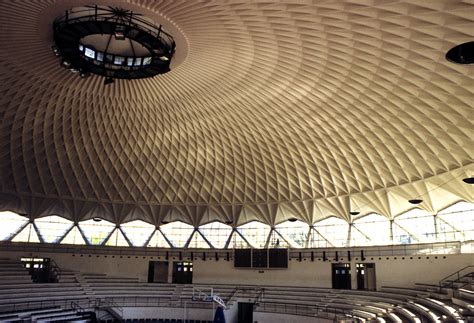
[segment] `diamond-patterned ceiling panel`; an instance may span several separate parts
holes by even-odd
[[[75,221],[99,216],[116,223],[139,219],[158,225],[164,220],[181,220],[196,226],[216,219],[236,225],[257,219],[271,225],[295,217],[309,223],[334,215],[351,221],[350,211],[358,210],[361,215],[376,212],[391,218],[410,208],[407,199],[423,196],[425,210],[433,212],[458,200],[473,201],[472,187],[461,182],[462,177],[473,176],[474,67],[449,63],[443,56],[452,46],[474,39],[474,5],[466,1],[443,0],[439,1],[206,1],[98,0],[97,4],[111,4],[139,12],[162,24],[177,40],[177,54],[170,73],[155,78],[129,81],[117,79],[113,85],[103,85],[103,78],[95,76],[84,79],[62,68],[52,52],[52,21],[66,9],[91,3],[85,0],[16,2],[0,0],[0,208],[28,214],[32,218],[55,213]]]

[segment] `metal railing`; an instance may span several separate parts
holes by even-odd
[[[439,282],[440,289],[443,288],[449,288],[453,289],[459,287],[456,287],[456,283],[458,283],[462,281],[462,279],[468,276],[472,277],[472,274],[474,274],[474,265],[469,265],[441,279]],[[467,282],[462,286],[458,286],[462,287],[470,283],[471,282]]]
[[[71,306],[80,306],[83,308],[91,308],[95,301],[88,299],[69,299],[55,300],[43,299],[45,300],[25,301],[21,301],[3,304],[0,305],[0,313],[17,311],[35,309],[41,309],[57,307],[66,308],[71,308]]]
[[[351,311],[343,310],[344,309],[328,306],[323,306],[300,304],[279,303],[269,302],[262,302],[255,306],[255,311],[258,312],[276,313],[303,316],[326,318],[332,319],[347,318],[347,317],[354,318],[354,316]]]
[[[100,298],[95,300],[95,303],[94,308],[103,309],[107,310],[110,309],[119,316],[121,317],[117,318],[115,319],[122,319],[123,317],[123,307],[121,306],[112,299],[110,298]]]
[[[87,6],[83,9],[71,10],[66,10],[65,15],[57,18],[54,22],[55,27],[60,28],[61,26],[79,22],[94,21],[101,22],[99,21],[107,22],[116,16],[111,9],[94,5],[96,6]],[[175,43],[171,35],[163,30],[161,25],[156,25],[141,18],[140,15],[129,11],[127,18],[120,21],[126,25],[145,32],[159,39],[166,44],[174,51]]]
[[[49,278],[49,280],[51,280],[55,282],[59,282],[61,277],[61,269],[53,259],[50,259]]]
[[[233,260],[233,249],[182,249],[142,247],[114,247],[95,245],[70,245],[43,243],[13,242],[7,241],[0,241],[0,250],[10,251],[33,252],[53,252],[61,253],[105,255],[126,256],[138,256],[161,257],[168,259],[183,259],[190,258],[192,253],[195,258],[205,254],[207,259],[212,258],[216,255],[223,260]],[[363,250],[365,257],[402,256],[455,254],[460,254],[462,246],[474,246],[474,241],[459,242],[451,242],[397,245],[335,248],[290,249],[289,255],[291,260],[299,260],[301,253],[301,258],[312,258],[316,259],[325,257],[328,258],[335,258],[337,251],[339,257],[348,257],[347,251],[351,252],[351,257],[360,257]]]

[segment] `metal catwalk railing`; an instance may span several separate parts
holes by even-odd
[[[40,243],[4,242],[0,242],[0,251],[35,252],[43,252],[98,255],[160,257],[164,259],[171,259],[186,260],[186,258],[202,258],[207,260],[218,259],[221,261],[229,261],[233,260],[233,249],[171,249],[140,247],[133,248],[127,247],[122,247],[71,245]],[[397,245],[340,248],[295,249],[289,249],[289,258],[294,261],[305,260],[337,260],[344,257],[344,259],[355,258],[381,257],[396,256],[409,256],[448,255],[466,253],[474,253],[474,241],[468,241],[464,242],[455,242]]]

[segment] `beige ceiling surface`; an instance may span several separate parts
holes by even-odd
[[[467,1],[165,1],[96,1],[100,4],[112,3],[164,21],[175,34],[180,62],[168,74],[145,80],[117,80],[114,85],[103,86],[103,78],[94,76],[84,80],[62,68],[51,50],[52,38],[51,21],[68,5],[89,3],[84,1],[18,1],[0,0],[0,207],[38,217],[54,213],[76,220],[100,216],[118,223],[139,218],[157,224],[161,221],[179,219],[195,225],[218,219],[239,224],[258,219],[272,225],[294,216],[309,223],[333,214],[351,221],[350,211],[359,211],[361,215],[376,212],[392,218],[412,207],[406,200],[420,196],[425,201],[419,206],[433,213],[459,200],[473,201],[473,188],[460,180],[473,174],[474,66],[456,65],[446,61],[444,55],[452,46],[474,39],[474,3]]]

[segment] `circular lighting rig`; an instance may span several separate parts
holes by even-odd
[[[61,66],[66,68],[76,73],[82,78],[87,78],[91,73],[106,77],[104,84],[112,84],[114,79],[136,79],[152,77],[170,71],[170,66],[176,47],[173,37],[164,31],[161,25],[157,25],[140,14],[116,7],[95,5],[75,8],[66,11],[64,16],[57,18],[53,24],[55,46],[52,48],[55,55],[61,58]]]

